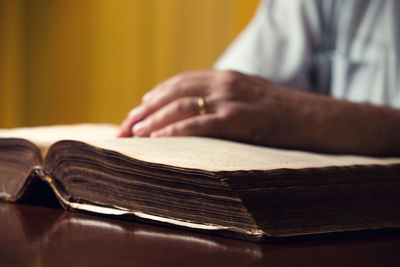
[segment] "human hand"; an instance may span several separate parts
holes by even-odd
[[[273,84],[259,77],[232,71],[221,71],[209,70],[184,73],[175,76],[157,86],[143,97],[141,104],[130,112],[122,124],[118,136],[122,137],[137,136],[142,137],[181,136],[208,136],[241,141],[251,143],[269,145],[267,144],[279,145],[283,136],[288,134],[284,131],[280,131],[279,124],[286,123],[290,120],[291,113],[295,112],[288,100],[296,98],[290,97],[292,91]],[[206,114],[200,115],[198,98],[203,98],[206,104]]]
[[[118,136],[123,137],[134,136],[207,136],[233,140],[262,145],[335,153],[345,153],[371,155],[399,155],[400,142],[398,137],[400,114],[400,110],[366,104],[357,104],[320,95],[288,89],[271,83],[259,77],[232,71],[216,71],[210,70],[185,73],[176,76],[160,84],[144,96],[141,105],[132,110],[122,124]],[[198,101],[201,98],[205,100],[207,113],[201,116]]]

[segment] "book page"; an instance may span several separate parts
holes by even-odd
[[[128,156],[139,160],[185,168],[201,169],[211,171],[267,170],[286,168],[292,169],[313,168],[332,166],[370,165],[375,164],[400,164],[400,158],[377,158],[347,155],[337,155],[321,154],[299,151],[295,151],[271,148],[209,138],[197,137],[171,137],[169,138],[124,138],[105,140],[92,140],[88,143],[95,146],[110,150],[115,150]]]
[[[199,137],[144,138],[115,138],[118,126],[110,124],[79,124],[75,125],[65,125],[19,128],[11,129],[0,129],[0,138],[21,138],[29,140],[40,148],[44,157],[50,145],[61,140],[72,140],[81,141],[103,149],[116,151],[139,160],[184,168],[189,168],[216,171],[259,170],[269,170],[285,168],[293,169],[312,168],[335,166],[367,165],[378,164],[400,164],[400,158],[378,158],[347,155],[333,155],[271,148],[209,138]]]
[[[111,124],[77,124],[73,125],[66,125],[46,126],[32,127],[8,129],[0,129],[0,138],[19,138],[28,140],[38,146],[41,151],[43,156],[45,155],[49,147],[54,143],[61,140],[69,140],[88,141],[96,139],[109,139],[114,138],[118,128],[118,126]]]

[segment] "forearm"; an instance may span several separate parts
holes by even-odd
[[[291,93],[292,107],[288,109],[292,114],[286,123],[284,120],[280,126],[282,130],[283,141],[282,146],[317,151],[333,153],[351,153],[369,155],[400,155],[400,110],[366,104],[358,104],[323,96],[299,92]]]

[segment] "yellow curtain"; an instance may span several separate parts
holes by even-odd
[[[21,24],[21,14],[20,12],[21,6],[19,1],[0,1],[0,127],[11,127],[16,125],[22,121],[23,114],[25,113],[24,103],[22,103],[22,77],[21,77],[23,70],[21,65],[22,45],[20,32]]]
[[[139,103],[142,95],[163,79],[184,70],[209,68],[238,32],[247,24],[260,0],[88,0],[84,1],[76,0],[0,0],[0,127],[8,127],[81,122],[120,122],[128,110]]]

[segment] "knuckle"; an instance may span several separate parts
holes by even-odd
[[[219,78],[219,82],[222,87],[226,89],[228,89],[236,86],[238,81],[239,75],[239,73],[235,71],[229,70],[224,71],[220,72]]]
[[[168,136],[175,136],[179,135],[179,132],[178,127],[174,126],[176,125],[172,125],[167,127],[166,127],[164,131],[165,135]]]
[[[138,115],[141,117],[143,117],[150,113],[151,113],[153,105],[153,103],[152,102],[148,102],[150,103],[143,104],[141,107],[140,113]]]
[[[186,123],[185,123],[180,127],[179,132],[180,135],[189,135],[193,136],[200,135],[204,135],[204,128],[201,122],[196,118],[194,118],[192,119]]]
[[[222,111],[222,112],[218,114],[218,118],[221,120],[228,120],[232,117],[232,113],[228,110],[226,110]]]
[[[234,118],[237,113],[236,109],[232,107],[228,106],[227,106],[223,109],[222,109],[219,115],[219,119],[227,121],[227,120],[231,120],[234,119]]]
[[[187,71],[183,71],[178,75],[182,78],[186,78],[189,74],[191,72]]]
[[[135,111],[136,113],[135,109],[131,109],[133,110],[130,110],[126,118],[124,119],[127,120],[128,120],[135,116]]]
[[[199,120],[198,119],[194,119],[190,121],[191,122],[187,124],[189,125],[187,125],[189,129],[193,130],[197,129],[201,127],[201,124]]]
[[[178,96],[184,95],[183,79],[178,77],[178,78],[174,80],[170,87],[170,93],[174,94]]]
[[[184,112],[187,108],[187,103],[186,99],[181,99],[175,102],[175,107],[177,112],[180,113]]]
[[[190,73],[191,72],[185,71],[183,72],[182,72],[176,75],[175,77],[176,77],[175,81],[177,82],[181,82],[185,80],[189,77]]]
[[[179,113],[186,112],[192,108],[192,104],[193,100],[188,97],[183,97],[176,100],[172,103],[170,107],[174,112]]]

